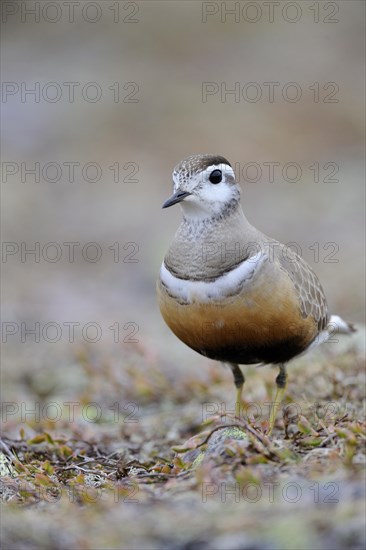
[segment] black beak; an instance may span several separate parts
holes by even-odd
[[[191,193],[182,191],[177,191],[177,192],[173,194],[170,198],[166,200],[162,206],[162,208],[166,208],[171,206],[184,200],[187,196],[191,195]]]

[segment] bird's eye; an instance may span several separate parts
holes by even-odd
[[[212,171],[209,177],[210,182],[214,184],[217,184],[221,182],[222,180],[222,174],[221,170],[217,169]]]

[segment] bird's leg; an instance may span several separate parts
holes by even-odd
[[[273,406],[271,410],[269,422],[269,429],[267,435],[271,435],[275,422],[278,410],[282,402],[286,388],[287,384],[287,375],[286,368],[284,364],[279,365],[280,372],[276,378],[276,382],[277,388],[275,399]]]
[[[237,389],[236,401],[235,406],[236,416],[240,419],[240,413],[242,401],[242,390],[244,385],[245,379],[243,374],[237,363],[228,363],[232,371],[234,379],[234,383]]]

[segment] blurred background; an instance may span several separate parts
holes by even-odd
[[[242,205],[250,221],[264,232],[285,243],[294,242],[321,279],[332,311],[355,323],[364,321],[364,3],[359,1],[278,3],[244,2],[150,1],[85,3],[3,2],[2,68],[2,218],[3,366],[11,379],[18,368],[32,374],[41,365],[46,366],[48,375],[66,365],[53,360],[55,350],[65,358],[65,351],[94,339],[117,355],[134,339],[147,346],[161,363],[174,370],[178,379],[207,361],[183,346],[165,326],[156,304],[155,283],[162,259],[180,221],[180,208],[161,211],[161,205],[171,193],[171,171],[187,155],[199,152],[223,154],[235,166],[242,189]],[[9,397],[14,399],[19,389],[14,385]],[[39,336],[26,332],[35,328]]]

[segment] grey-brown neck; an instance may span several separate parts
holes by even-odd
[[[264,236],[248,222],[239,203],[230,205],[218,216],[201,220],[184,217],[182,222],[175,235],[164,260],[167,269],[175,276],[183,279],[211,281],[229,271],[253,254],[254,246],[250,247],[251,243],[262,243]]]

